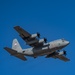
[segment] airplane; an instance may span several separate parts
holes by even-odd
[[[66,55],[67,54],[65,50],[61,51],[59,50],[61,50],[65,47],[70,44],[70,42],[64,39],[60,39],[52,41],[48,43],[47,44],[47,39],[46,38],[42,39],[38,39],[40,38],[40,34],[39,33],[33,34],[31,34],[19,26],[15,26],[14,28],[19,34],[21,38],[25,41],[27,45],[31,46],[31,48],[23,49],[22,48],[19,43],[17,39],[14,39],[12,43],[12,48],[4,47],[4,49],[12,55],[24,61],[25,61],[28,59],[24,56],[29,56],[35,58],[37,58],[39,56],[45,56],[47,58],[51,58],[51,57],[55,59],[57,59],[57,58],[66,62],[71,60],[67,58]]]

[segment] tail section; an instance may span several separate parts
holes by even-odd
[[[14,39],[12,43],[12,49],[19,52],[22,52],[22,49],[17,39]]]
[[[12,43],[12,49],[8,47],[4,47],[4,49],[12,55],[24,61],[26,61],[27,60],[22,53],[22,49],[17,39],[14,39]]]

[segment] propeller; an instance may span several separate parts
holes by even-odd
[[[44,39],[45,43],[47,43],[47,39],[45,37]]]
[[[40,33],[37,32],[37,35],[39,39],[40,37]]]
[[[66,57],[67,53],[64,49],[64,54]]]

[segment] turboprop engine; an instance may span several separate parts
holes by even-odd
[[[67,54],[66,51],[62,51],[57,53],[59,54],[57,55],[66,55]]]
[[[32,34],[30,38],[36,38],[36,37],[40,38],[40,33],[35,33],[37,34]]]

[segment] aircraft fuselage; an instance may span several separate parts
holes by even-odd
[[[69,41],[64,40],[62,39],[58,39],[60,40],[56,40],[48,43],[43,44],[45,45],[41,47],[35,47],[27,49],[26,48],[23,52],[24,55],[36,57],[39,56],[50,54],[58,50],[60,50],[65,47],[69,44]]]

